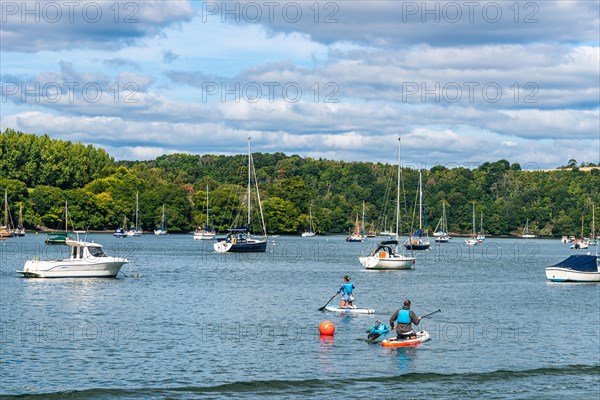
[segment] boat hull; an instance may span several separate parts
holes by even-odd
[[[214,240],[214,239],[216,235],[211,233],[203,233],[199,234],[194,234],[193,237],[194,240]]]
[[[84,277],[88,278],[97,277],[115,277],[119,272],[122,266],[129,262],[125,259],[116,259],[110,258],[110,261],[87,262],[66,260],[62,261],[27,261],[24,266],[24,269],[16,272],[26,277],[49,278],[69,278]]]
[[[339,313],[346,314],[374,314],[375,310],[374,309],[362,308],[342,308],[338,306],[332,306],[330,305],[326,307],[325,308],[326,311]]]
[[[566,268],[554,267],[548,267],[545,271],[547,279],[554,282],[600,282],[600,271],[594,272],[582,271],[578,271]]]
[[[236,243],[229,242],[222,240],[214,244],[214,250],[219,253],[230,252],[266,252],[267,244],[267,240],[261,241],[238,242]]]
[[[426,331],[420,331],[416,333],[416,338],[412,339],[398,340],[391,339],[387,339],[382,341],[382,347],[413,347],[417,346],[421,343],[430,340],[430,334]]]
[[[430,248],[430,244],[429,243],[425,244],[419,244],[405,243],[404,246],[407,250],[420,251],[427,250]]]
[[[401,256],[393,257],[381,258],[377,256],[370,256],[366,257],[359,257],[359,261],[366,269],[373,270],[407,270],[415,268],[416,259],[411,257],[405,257]]]

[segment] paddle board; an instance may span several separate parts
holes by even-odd
[[[327,311],[340,313],[359,314],[374,314],[375,310],[374,309],[362,308],[342,308],[338,306],[334,306],[330,305],[324,308]]]
[[[421,331],[416,333],[416,338],[400,340],[388,339],[382,341],[382,347],[413,347],[418,345],[421,343],[426,341],[430,339],[430,334],[426,331]]]

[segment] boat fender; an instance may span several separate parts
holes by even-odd
[[[379,258],[386,258],[388,257],[388,253],[384,251],[381,251],[379,254]]]
[[[409,324],[411,323],[410,310],[402,309],[399,313],[397,319],[397,323],[402,324]]]

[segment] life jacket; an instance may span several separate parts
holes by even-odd
[[[353,284],[349,282],[343,285],[343,294],[348,295],[352,294],[352,288]]]
[[[412,320],[411,322],[410,310],[408,309],[401,309],[398,315],[397,319],[397,323],[400,324],[411,324]]]

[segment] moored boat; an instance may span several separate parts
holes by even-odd
[[[213,244],[214,250],[219,253],[230,252],[266,252],[267,244],[267,232],[258,188],[251,150],[251,138],[248,136],[248,163],[247,168],[248,172],[247,181],[247,223],[245,227],[232,228],[228,229],[229,233],[225,238],[217,238],[217,242]],[[252,235],[251,230],[251,186],[252,176],[254,176],[254,180],[257,196],[257,202],[260,213],[262,229],[262,236]]]
[[[15,271],[25,277],[50,278],[100,277],[115,277],[119,272],[121,267],[129,261],[125,258],[113,257],[107,256],[99,243],[89,242],[79,240],[67,239],[66,244],[71,247],[69,258],[60,260],[40,260],[36,258],[26,261],[23,270]]]
[[[600,282],[600,265],[598,256],[594,255],[573,255],[555,265],[546,268],[545,271],[547,279],[556,282]]]

